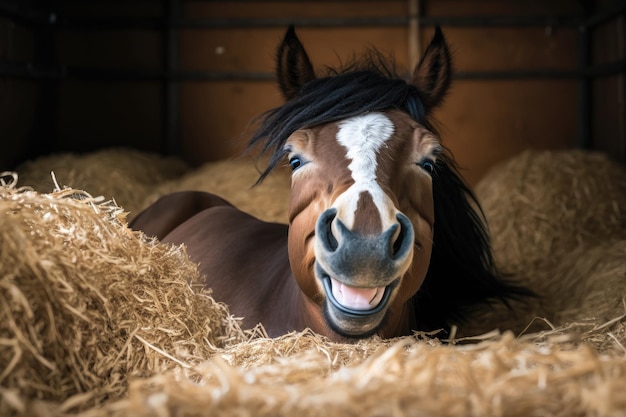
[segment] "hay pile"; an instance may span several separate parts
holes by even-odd
[[[599,354],[587,345],[573,343],[555,335],[544,340],[526,341],[515,340],[511,333],[469,345],[443,345],[435,340],[418,340],[408,337],[390,341],[372,340],[354,346],[332,343],[306,332],[273,340],[261,339],[235,347],[188,372],[169,372],[131,384],[128,398],[86,415],[91,417],[136,416],[329,416],[533,416],[622,416],[626,411],[626,361],[624,357]],[[249,350],[260,354],[262,360],[252,359],[251,364],[237,362],[238,356],[247,356]]]
[[[76,189],[87,190],[93,195],[103,196],[107,199],[113,199],[126,210],[132,213],[141,210],[146,199],[156,186],[166,181],[175,179],[190,171],[190,167],[179,159],[128,149],[114,148],[86,154],[61,153],[26,162],[17,168],[21,184],[26,184],[41,193],[47,193],[53,190],[55,185],[50,175],[53,171],[60,184],[69,185]]]
[[[208,357],[220,347],[243,340],[244,334],[222,305],[215,302],[206,291],[190,287],[200,280],[196,265],[189,261],[183,248],[162,245],[127,229],[122,208],[71,188],[43,195],[16,185],[17,177],[4,174],[0,191],[0,408],[0,415],[10,415],[17,412],[32,415],[41,407],[40,400],[58,403],[63,411],[85,408],[124,395],[129,378],[152,375],[181,364],[193,364]]]
[[[555,306],[594,306],[612,320],[603,320],[583,309],[559,316],[572,318],[570,323],[554,321],[557,327],[545,332],[514,337],[512,332],[492,332],[476,339],[454,339],[447,345],[424,334],[390,340],[374,338],[351,345],[333,343],[308,331],[270,340],[258,329],[243,332],[225,308],[195,286],[201,279],[181,248],[162,245],[126,228],[123,209],[71,188],[44,194],[16,186],[12,177],[0,190],[0,415],[117,417],[122,416],[360,416],[626,416],[626,308],[623,303],[625,276],[624,215],[626,204],[621,188],[626,181],[624,170],[593,154],[591,160],[604,164],[605,172],[588,163],[587,154],[525,154],[494,170],[477,189],[494,233],[495,253],[503,268],[539,287],[548,302],[535,305],[515,323],[526,325],[535,314],[553,313],[559,319]],[[235,184],[234,172],[248,181],[254,171],[235,162],[206,165],[196,172],[183,173],[173,182],[153,182],[138,192],[147,201],[178,186],[206,189],[208,182]],[[261,211],[261,201],[279,219],[285,208],[282,177],[259,194],[255,209]],[[496,309],[478,313],[476,319],[489,330],[503,315]],[[539,175],[549,167],[578,166],[588,175],[554,172],[552,176]],[[579,205],[569,206],[573,180],[589,197]],[[584,219],[579,230],[563,230],[571,219]],[[230,193],[244,188],[228,186],[222,194],[232,201]],[[606,226],[592,214],[616,220]],[[591,178],[599,178],[596,186],[586,183]]]
[[[513,318],[509,327],[520,331],[533,316],[545,317],[554,323],[568,323],[584,318],[593,318],[602,323],[623,313],[626,294],[626,168],[612,161],[605,154],[574,150],[570,151],[527,151],[492,169],[475,188],[488,220],[496,262],[504,270],[537,292],[543,299],[526,307],[527,314]]]
[[[27,184],[36,191],[43,193],[50,192],[54,187],[51,175],[52,170],[59,183],[76,189],[87,190],[92,194],[115,200],[115,202],[129,212],[129,220],[161,196],[175,191],[196,190],[211,192],[223,197],[239,208],[264,220],[271,221],[287,222],[287,210],[290,182],[290,175],[287,169],[280,168],[266,178],[262,185],[254,186],[261,172],[252,158],[241,158],[207,163],[193,170],[179,159],[127,149],[106,149],[85,155],[68,153],[44,157],[22,164],[17,171],[20,176],[20,183]],[[259,166],[263,166],[264,161],[258,161]]]
[[[504,163],[493,168],[477,185],[476,192],[487,216],[492,234],[492,243],[500,264],[505,265],[510,272],[516,273],[531,267],[544,267],[562,263],[564,256],[581,247],[589,248],[626,239],[626,167],[611,161],[606,154],[572,150],[559,152],[543,151],[526,151]]]
[[[221,196],[240,209],[266,221],[288,223],[287,211],[290,192],[290,171],[284,167],[277,169],[260,184],[255,186],[260,174],[255,163],[251,159],[241,159],[220,161],[208,163],[174,180],[167,181],[155,187],[153,193],[146,198],[143,205],[145,208],[159,197],[176,191],[193,190],[207,191]]]

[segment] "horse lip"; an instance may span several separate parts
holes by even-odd
[[[366,310],[357,310],[346,307],[336,300],[332,292],[331,283],[331,279],[328,275],[324,275],[321,279],[326,293],[327,299],[333,307],[348,317],[355,318],[361,318],[371,316],[377,314],[386,309],[388,303],[392,292],[397,280],[394,281],[386,286],[384,292],[383,296],[379,304],[374,308]]]

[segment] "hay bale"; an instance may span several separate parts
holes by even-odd
[[[0,190],[0,415],[34,414],[38,401],[52,401],[59,404],[62,411],[79,410],[123,396],[130,378],[151,376],[177,365],[197,363],[208,358],[220,347],[241,341],[246,337],[224,306],[215,302],[206,291],[191,288],[200,278],[196,265],[189,260],[183,248],[161,244],[127,228],[122,209],[111,202],[103,202],[82,191],[67,189],[44,194],[16,186],[17,177],[4,173]]]
[[[30,186],[36,191],[44,193],[52,190],[56,186],[50,174],[52,171],[60,185],[89,191],[93,194],[115,199],[116,203],[128,211],[130,220],[158,198],[171,192],[189,190],[210,192],[219,195],[244,211],[264,220],[286,223],[290,188],[290,173],[284,166],[276,170],[260,185],[254,186],[260,174],[257,164],[264,164],[263,160],[257,163],[250,156],[207,163],[192,170],[189,166],[177,158],[160,156],[135,150],[114,148],[83,154],[66,153],[43,157],[22,164],[18,169],[21,182]]]
[[[177,179],[165,182],[156,187],[153,193],[145,201],[142,207],[146,207],[162,196],[172,192],[190,190],[211,192],[220,196],[243,211],[266,221],[288,223],[288,206],[290,195],[290,171],[284,167],[278,168],[260,184],[255,186],[260,174],[257,164],[251,159],[247,158],[234,159],[207,163]]]
[[[499,264],[509,272],[518,273],[530,269],[536,270],[550,265],[561,264],[564,257],[579,247],[591,247],[626,239],[626,168],[612,161],[604,154],[579,150],[561,151],[532,151],[528,150],[493,168],[476,186],[476,192],[488,220],[494,252]]]
[[[495,258],[500,268],[525,285],[537,292],[540,298],[523,303],[514,303],[513,313],[500,306],[479,310],[469,325],[463,329],[463,334],[476,334],[497,327],[522,331],[536,318],[544,318],[554,325],[590,319],[604,321],[621,314],[626,296],[626,169],[603,154],[576,150],[566,151],[527,151],[493,168],[477,186],[476,191],[489,225]],[[540,319],[527,329],[534,331],[547,327],[546,321]]]
[[[65,153],[42,157],[25,163],[17,168],[22,183],[30,186],[36,191],[43,193],[51,192],[56,187],[50,175],[52,170],[61,185],[88,191],[94,195],[103,196],[107,199],[115,198],[116,203],[132,213],[138,211],[148,195],[153,192],[153,187],[165,181],[180,177],[184,173],[189,171],[189,166],[179,159],[171,157],[163,157],[155,154],[129,149],[112,148],[84,154]]]

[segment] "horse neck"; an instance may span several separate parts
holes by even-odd
[[[285,266],[288,273],[280,275],[279,281],[275,281],[275,288],[280,288],[275,294],[276,297],[272,300],[272,306],[266,309],[267,315],[264,320],[267,328],[268,335],[272,337],[277,337],[292,331],[301,331],[308,328],[319,334],[323,335],[335,340],[336,338],[325,323],[323,316],[322,308],[312,300],[303,292],[289,267],[289,263],[286,261]],[[267,302],[263,303],[267,306]]]
[[[344,340],[327,327],[323,314],[322,307],[321,307],[302,292],[298,286],[298,294],[294,299],[295,312],[294,316],[298,322],[298,327],[302,329],[308,328],[318,334],[325,336],[334,341],[338,342]],[[295,283],[295,278],[290,282]]]

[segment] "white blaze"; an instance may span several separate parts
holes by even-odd
[[[336,201],[334,205],[338,208],[342,220],[348,228],[352,228],[354,221],[354,215],[360,195],[363,191],[369,192],[380,214],[384,213],[386,196],[376,181],[377,157],[379,151],[391,137],[394,132],[394,125],[388,117],[381,113],[369,113],[348,119],[339,123],[339,129],[337,135],[337,141],[347,149],[346,155],[350,162],[349,167],[354,183]],[[383,216],[383,231],[387,222]]]

